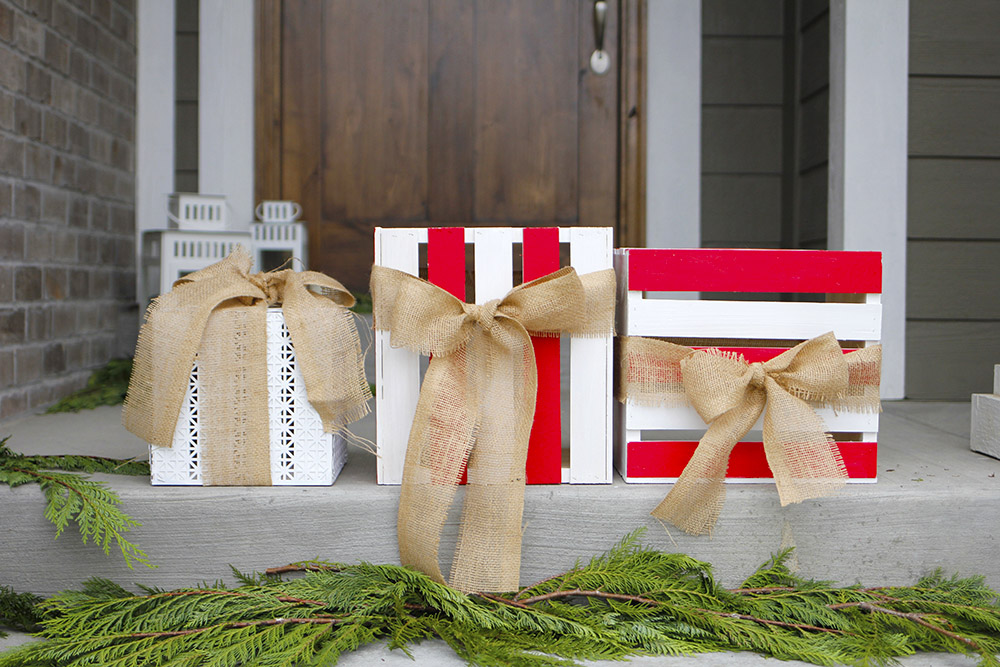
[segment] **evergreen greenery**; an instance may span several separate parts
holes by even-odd
[[[107,555],[113,541],[131,569],[133,561],[150,566],[146,554],[136,545],[125,539],[124,534],[132,527],[141,525],[119,509],[120,499],[106,484],[92,480],[78,473],[103,473],[137,475],[149,475],[148,463],[87,456],[26,456],[12,452],[6,445],[8,438],[0,439],[0,484],[6,484],[12,488],[31,483],[39,484],[46,500],[45,518],[55,525],[57,539],[72,521],[76,524],[84,544],[91,540],[100,546]]]
[[[38,596],[28,593],[16,593],[12,588],[5,586],[0,586],[0,626],[8,627],[16,630],[29,632],[41,629],[37,624],[40,619],[40,615],[37,606],[43,599]],[[0,638],[7,635],[0,629]]]
[[[132,368],[132,359],[113,359],[105,366],[97,370],[91,375],[85,388],[70,395],[48,408],[47,413],[71,412],[76,413],[83,409],[93,409],[99,406],[108,405],[119,405],[124,401]]]
[[[634,533],[602,556],[518,592],[465,594],[399,566],[305,562],[250,575],[236,573],[241,585],[230,590],[218,585],[173,591],[147,590],[137,596],[106,580],[93,580],[80,592],[63,593],[41,604],[44,641],[24,645],[0,656],[0,667],[170,666],[330,665],[342,654],[379,639],[400,650],[431,637],[441,638],[471,665],[563,666],[582,659],[611,659],[643,654],[668,655],[721,651],[751,651],[783,659],[798,659],[817,664],[881,665],[922,650],[978,654],[982,665],[998,665],[995,655],[1000,649],[1000,607],[995,593],[979,578],[961,579],[931,575],[912,587],[844,588],[796,577],[786,565],[787,551],[773,557],[737,589],[725,589],[714,580],[709,565],[685,556],[641,548]]]

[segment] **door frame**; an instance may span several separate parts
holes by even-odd
[[[619,0],[619,59],[618,158],[618,198],[615,241],[616,247],[636,247],[645,245],[646,129],[646,78],[647,0]],[[282,62],[281,0],[255,0],[255,72],[254,165],[255,201],[281,198],[281,163],[273,157],[281,154],[281,76]]]

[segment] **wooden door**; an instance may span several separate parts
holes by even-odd
[[[310,268],[329,272],[353,289],[366,290],[373,253],[373,229],[377,226],[528,226],[561,225],[618,226],[624,209],[630,212],[633,237],[641,224],[640,205],[619,199],[641,193],[641,159],[635,73],[622,67],[640,62],[642,52],[623,53],[621,43],[639,42],[619,28],[630,16],[610,0],[603,47],[611,54],[611,70],[600,76],[588,67],[595,44],[594,2],[585,0],[258,0],[257,187],[258,199],[290,199],[300,202],[309,231]],[[641,13],[641,3],[635,2],[631,20]],[[625,153],[629,168],[619,168]]]

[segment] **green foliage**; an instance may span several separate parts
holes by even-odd
[[[356,298],[356,303],[350,310],[359,314],[369,314],[373,312],[372,297],[370,293],[352,292],[352,295]]]
[[[785,566],[789,551],[776,555],[735,590],[720,588],[707,564],[685,556],[641,548],[634,533],[603,555],[519,592],[464,594],[403,567],[363,563],[351,566],[314,560],[251,575],[234,572],[241,585],[232,589],[219,586],[133,594],[106,580],[90,580],[82,591],[63,593],[43,603],[42,635],[47,641],[24,645],[0,656],[0,667],[170,666],[331,665],[344,653],[378,640],[401,650],[429,638],[441,638],[461,657],[474,665],[543,667],[574,664],[575,660],[614,659],[637,655],[677,655],[719,651],[747,651],[819,664],[882,665],[921,650],[979,654],[984,665],[995,665],[1000,645],[1000,607],[995,593],[980,578],[962,579],[931,575],[913,587],[841,588],[797,577]]]
[[[119,405],[124,401],[132,368],[132,359],[113,359],[105,366],[97,370],[91,375],[85,388],[70,395],[48,408],[47,413],[71,412],[75,413],[85,409],[93,409],[99,406],[108,405]]]
[[[30,593],[16,593],[12,588],[5,586],[0,586],[0,625],[18,630],[31,632],[40,629],[38,623],[41,617],[35,606],[43,599]],[[6,635],[0,631],[0,638]]]
[[[6,445],[8,438],[0,439],[0,482],[13,488],[31,483],[38,484],[47,502],[43,516],[56,526],[57,539],[71,522],[75,523],[84,543],[91,541],[99,545],[107,555],[113,542],[118,548],[130,569],[133,561],[151,567],[145,553],[136,545],[125,539],[124,532],[140,524],[118,509],[121,500],[106,484],[86,478],[78,472],[138,475],[148,474],[148,464],[142,462],[83,456],[26,456],[12,452]]]

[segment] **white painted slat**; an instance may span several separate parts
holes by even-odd
[[[625,427],[632,430],[702,430],[706,428],[705,423],[693,408],[689,406],[671,407],[628,404]],[[878,431],[879,414],[859,413],[843,411],[837,412],[829,408],[819,408],[814,411],[822,418],[829,432],[848,433],[869,433]],[[760,430],[763,426],[763,416],[754,424],[753,429]]]
[[[475,228],[473,236],[475,245],[475,294],[477,303],[482,304],[490,300],[504,297],[513,287],[513,256],[514,230],[507,228]]]
[[[570,343],[570,483],[608,483],[612,481],[610,444],[612,436],[612,360],[613,342],[611,337],[572,337]],[[612,268],[612,230],[608,228],[570,228],[570,262],[579,274]]]
[[[376,331],[375,337],[376,373],[378,385],[376,395],[376,442],[379,454],[377,465],[377,480],[379,484],[401,484],[406,447],[419,393],[419,355],[403,348],[394,349],[390,345],[389,333]],[[375,232],[375,264],[418,275],[418,241],[420,230],[426,238],[426,230],[392,229],[377,228]]]
[[[807,339],[832,331],[839,340],[879,340],[881,327],[881,304],[707,301],[699,300],[665,300],[641,299],[638,292],[630,292],[627,302],[628,314],[628,335],[666,337],[760,339]]]

